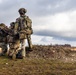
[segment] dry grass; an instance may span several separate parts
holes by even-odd
[[[63,61],[61,60],[63,56],[69,55],[68,56],[68,57],[72,54],[68,54],[71,53],[70,50],[69,51],[65,50],[61,47],[60,46],[58,47],[53,47],[55,48],[48,46],[33,46],[33,51],[29,52],[28,50],[27,53],[27,57],[24,59],[26,60],[20,59],[15,60],[15,61],[5,56],[1,56],[0,59],[0,75],[76,75],[76,62],[64,62],[65,60]],[[61,58],[58,58],[58,55],[62,55]],[[55,58],[54,55],[55,57],[55,54],[57,59],[52,59],[50,58]],[[72,53],[76,53],[74,52],[73,52]]]
[[[40,58],[42,59],[32,59],[28,58],[24,59],[26,60],[18,59],[15,61],[7,58],[1,57],[0,58],[0,75],[76,75],[76,63],[74,62],[68,63],[64,63],[58,60],[54,60],[44,59]]]

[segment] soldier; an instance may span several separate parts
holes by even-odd
[[[7,34],[5,30],[7,29],[7,26],[3,23],[1,23],[0,26],[0,55],[4,55],[7,51],[7,43],[6,38]]]
[[[19,27],[15,30],[17,30],[19,34],[19,38],[21,43],[22,54],[23,58],[26,56],[25,45],[25,40],[28,39],[29,47],[32,48],[31,37],[30,35],[33,33],[32,27],[32,23],[31,19],[27,16],[24,14],[28,11],[24,8],[20,8],[18,12],[19,12],[20,16],[20,17],[16,19],[16,27]]]
[[[14,32],[15,22],[11,22],[10,25],[9,29],[10,28],[11,35],[10,33],[7,37],[7,40],[9,44],[8,56],[11,56],[13,58],[11,59],[16,59],[16,56],[18,52],[20,49],[20,44],[19,35],[15,33]]]

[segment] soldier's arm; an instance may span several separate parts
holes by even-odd
[[[18,32],[19,28],[19,20],[21,19],[17,18],[14,26],[14,32]]]
[[[27,16],[27,21],[28,29],[31,30],[32,33],[30,34],[33,34],[32,24],[32,20]]]

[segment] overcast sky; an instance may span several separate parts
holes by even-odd
[[[32,26],[34,31],[34,35],[33,33],[32,38],[33,44],[47,44],[45,45],[52,44],[71,44],[72,46],[76,46],[76,0],[0,0],[0,23],[2,23],[2,22],[9,26],[10,22],[12,22],[16,20],[16,18],[20,17],[19,16],[18,9],[24,7],[22,8],[26,8],[27,10],[27,14],[32,20],[32,24],[33,22]]]

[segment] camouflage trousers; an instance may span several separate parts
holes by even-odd
[[[21,39],[23,40],[20,40],[22,53],[21,52],[23,58],[24,57],[26,56],[25,44],[26,44],[26,39]]]
[[[29,47],[29,49],[32,49],[32,46],[31,35],[27,35],[27,40]]]
[[[26,57],[26,53],[25,46],[26,42],[25,44],[26,40],[27,39],[21,39],[23,40],[18,40],[14,42],[16,43],[9,43],[8,54],[7,52],[8,56],[11,56],[14,60],[16,57],[17,54],[20,59],[21,58]],[[20,58],[19,56],[19,54],[21,56]],[[20,51],[20,54],[19,53]]]
[[[9,43],[8,51],[7,55],[8,53],[8,56],[11,56],[14,60],[16,58],[16,54],[17,54],[20,49],[21,51],[20,46],[20,40],[17,40],[13,43]]]

